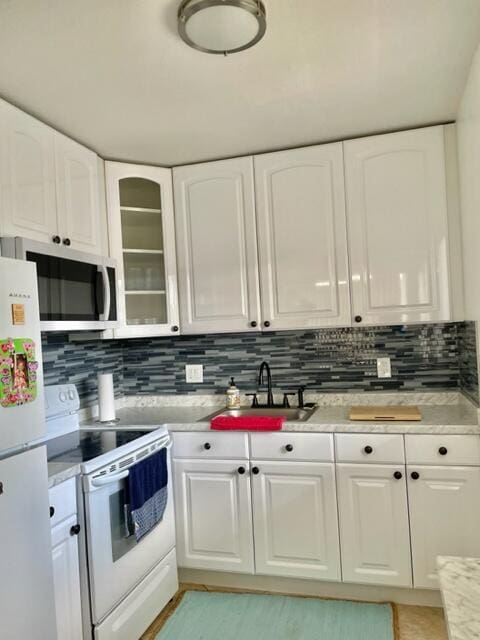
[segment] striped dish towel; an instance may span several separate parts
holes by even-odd
[[[162,519],[167,505],[168,489],[167,449],[164,448],[131,467],[129,471],[128,482],[130,501],[130,507],[134,528],[134,533],[137,541],[153,529]]]

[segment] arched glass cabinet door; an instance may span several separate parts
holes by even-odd
[[[106,162],[107,197],[111,255],[117,259],[119,278],[118,283],[120,327],[114,334],[125,337],[164,335],[175,335],[179,329],[172,191],[170,170],[117,163]]]

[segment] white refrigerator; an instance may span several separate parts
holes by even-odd
[[[0,258],[0,636],[2,640],[57,640],[56,627],[50,530],[46,446],[29,447],[29,443],[44,436],[44,401],[41,344],[36,273],[36,266],[30,262]]]

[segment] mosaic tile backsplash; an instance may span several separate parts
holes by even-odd
[[[274,387],[280,391],[295,390],[301,383],[318,392],[401,391],[439,391],[461,389],[478,403],[478,388],[475,323],[452,323],[422,325],[274,332],[266,334],[225,334],[164,338],[70,342],[65,334],[43,334],[44,375],[46,384],[73,383],[77,385],[83,406],[96,403],[96,373],[113,371],[117,395],[189,393],[224,393],[230,376],[234,376],[242,392],[256,391],[258,366],[266,359],[271,367]],[[204,384],[188,384],[184,381],[186,363],[204,365]],[[392,375],[391,379],[377,379],[376,360],[380,355],[391,357]]]
[[[459,325],[459,385],[463,392],[471,399],[478,404],[479,402],[479,389],[477,363],[477,349],[476,330],[474,322],[466,322]]]

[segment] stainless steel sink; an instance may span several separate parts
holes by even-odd
[[[276,407],[272,408],[261,407],[257,408],[223,409],[214,413],[206,418],[206,421],[218,416],[242,417],[247,416],[284,416],[287,421],[307,421],[315,411],[316,407],[300,409],[301,408],[288,408]]]

